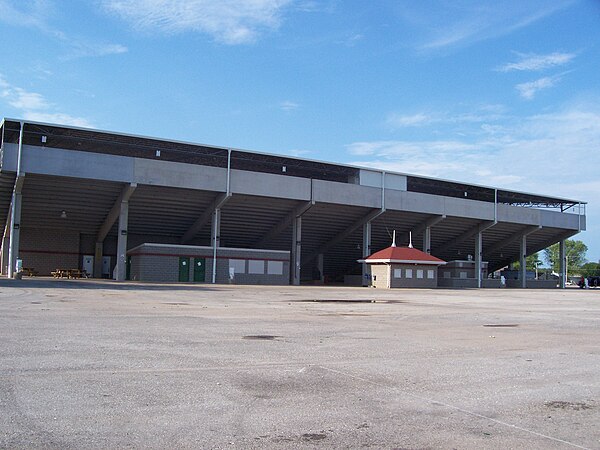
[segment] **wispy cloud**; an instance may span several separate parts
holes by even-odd
[[[4,100],[7,104],[14,108],[19,116],[27,120],[56,123],[90,128],[94,126],[85,118],[77,117],[57,111],[55,106],[46,100],[43,95],[35,92],[28,91],[20,87],[12,85],[0,75],[0,100]]]
[[[387,125],[393,128],[398,128],[418,126],[425,125],[437,120],[432,117],[428,115],[423,113],[419,113],[410,115],[404,115],[393,113],[387,116],[386,121]]]
[[[429,13],[428,19],[429,23],[428,30],[435,30],[424,44],[420,45],[419,50],[436,50],[458,45],[468,45],[477,42],[506,35],[528,26],[573,4],[574,0],[554,1],[551,5],[544,1],[520,2],[490,2],[474,5],[470,3],[451,2],[434,13],[426,10],[423,14]]]
[[[547,89],[552,87],[560,80],[560,76],[555,76],[551,77],[544,77],[534,81],[517,84],[516,87],[522,97],[528,100],[533,99],[537,93],[541,90]]]
[[[521,118],[514,118],[504,126],[487,129],[479,126],[473,133],[463,139],[448,139],[417,141],[396,140],[355,142],[347,146],[347,150],[354,157],[353,164],[403,172],[543,193],[551,195],[589,199],[591,192],[584,187],[597,182],[596,168],[582,162],[589,160],[590,149],[600,148],[600,109],[591,104],[575,105],[554,113],[537,115]]]
[[[567,64],[576,57],[576,53],[565,53],[555,52],[547,55],[527,54],[519,54],[520,60],[516,62],[507,63],[496,70],[503,72],[520,71],[539,71]]]
[[[212,36],[216,41],[232,45],[254,42],[262,31],[278,29],[282,19],[282,14],[285,7],[290,4],[292,0],[223,0],[219,1],[209,0],[189,0],[185,1],[173,0],[104,0],[102,4],[106,10],[126,20],[138,29],[156,31],[168,34],[186,32],[201,32]]]
[[[299,108],[299,104],[288,100],[289,101],[285,101],[281,102],[279,106],[281,110],[288,112],[290,112],[298,109]]]
[[[71,36],[61,30],[55,28],[50,23],[57,13],[58,9],[54,2],[50,0],[17,1],[11,0],[0,0],[0,21],[12,26],[16,26],[34,29],[38,30],[59,42],[67,49],[67,54],[62,59],[70,59],[84,57],[91,57],[102,56],[126,53],[128,50],[125,45],[102,42],[90,42],[85,39]]]
[[[483,105],[473,107],[470,112],[455,112],[449,111],[421,112],[410,114],[400,114],[395,112],[388,114],[385,120],[385,124],[389,129],[394,130],[413,127],[422,127],[439,124],[454,124],[492,122],[498,120],[504,116],[506,108],[502,105]]]

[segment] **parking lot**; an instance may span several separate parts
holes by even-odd
[[[490,290],[387,290],[335,287],[293,287],[116,283],[111,281],[33,279],[17,280],[0,279],[0,448],[375,448],[600,448],[600,290]]]

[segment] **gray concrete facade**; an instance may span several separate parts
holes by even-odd
[[[123,253],[141,241],[208,246],[213,248],[226,247],[259,248],[292,252],[291,284],[309,280],[315,268],[322,268],[321,274],[328,280],[340,280],[346,275],[364,275],[364,269],[355,261],[366,254],[388,246],[392,229],[405,238],[412,231],[416,246],[444,260],[457,259],[459,255],[474,254],[489,262],[492,270],[521,258],[521,237],[527,232],[527,255],[586,230],[585,204],[579,201],[496,189],[487,187],[287,157],[46,124],[4,120],[0,154],[0,217],[5,218],[22,207],[21,227],[40,230],[70,230],[84,236],[97,235],[93,249],[78,249],[78,260],[84,254],[94,255],[94,276],[100,274],[100,258],[109,254],[117,264],[116,278],[124,279]],[[13,249],[14,259],[19,255],[19,247],[48,258],[52,250],[33,247],[6,232],[2,244]],[[113,251],[103,244],[105,239],[114,240],[118,248]],[[62,266],[63,255],[56,253],[53,265]],[[17,185],[22,186],[21,196],[14,199],[12,193]],[[61,220],[61,211],[65,211],[69,219]],[[2,222],[3,230],[9,221]]]

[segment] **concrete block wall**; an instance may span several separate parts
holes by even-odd
[[[280,285],[289,285],[289,252],[275,251],[256,249],[239,249],[220,247],[217,253],[217,283]],[[205,259],[205,282],[212,282],[213,254],[213,247],[207,247],[149,243],[145,243],[129,250],[127,254],[131,256],[131,279],[142,281],[171,282],[179,282],[179,257],[186,257],[189,261],[189,280],[193,283],[194,275],[194,265],[197,259]],[[229,275],[230,259],[244,260],[244,273],[236,273],[232,281]],[[267,274],[267,265],[269,261],[281,261],[283,268],[281,275]],[[263,264],[264,274],[253,274],[249,273],[250,260]]]
[[[433,265],[413,264],[408,265],[406,264],[393,264],[391,268],[391,287],[394,288],[402,287],[407,288],[435,288],[438,286],[437,279],[437,266]],[[397,278],[394,271],[398,269],[401,270],[401,277]],[[423,278],[417,278],[417,271],[423,271]],[[408,270],[412,270],[412,277],[408,279],[406,272]],[[433,271],[433,278],[428,278],[428,271]]]
[[[74,230],[44,229],[22,227],[20,237],[20,250],[19,255],[23,262],[23,267],[33,268],[41,275],[50,275],[51,272],[58,268],[81,268],[80,239],[80,233]]]

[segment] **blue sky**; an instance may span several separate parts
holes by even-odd
[[[600,4],[595,0],[418,1],[262,0],[0,0],[0,116],[82,126],[361,165],[588,201],[588,231],[577,236],[588,245],[588,260],[600,261]]]

